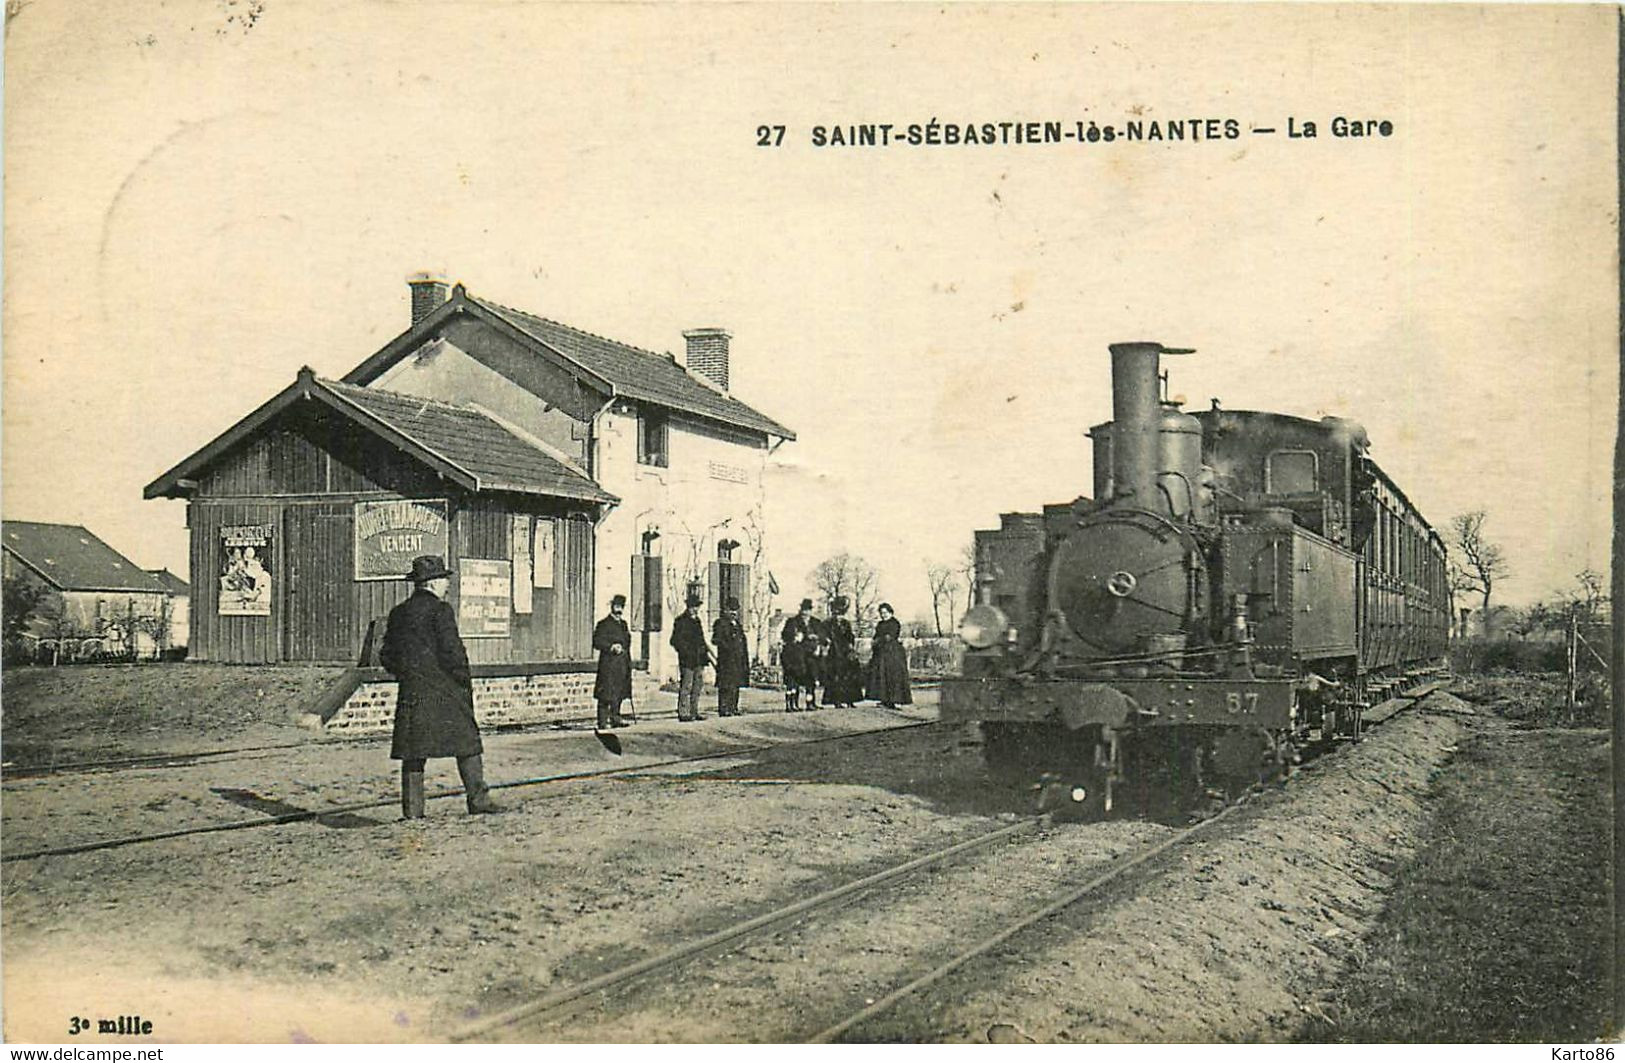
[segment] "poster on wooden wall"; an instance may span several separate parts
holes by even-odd
[[[552,588],[554,584],[554,557],[555,523],[552,518],[539,517],[535,520],[533,559],[533,585],[537,588]]]
[[[354,537],[355,579],[359,581],[398,580],[410,571],[412,559],[424,555],[445,556],[449,553],[447,501],[442,499],[409,499],[411,500],[359,501],[355,504]]]
[[[458,628],[462,638],[506,638],[510,633],[512,562],[504,560],[461,558],[457,562],[458,590]]]
[[[512,546],[512,576],[513,612],[522,615],[533,614],[533,605],[531,517],[527,515],[513,515],[510,539]]]
[[[218,602],[218,614],[222,616],[269,616],[271,611],[273,525],[267,524],[223,525],[221,531],[220,592]]]

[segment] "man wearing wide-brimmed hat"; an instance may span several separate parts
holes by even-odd
[[[670,644],[677,652],[679,667],[678,719],[685,722],[704,719],[700,713],[699,696],[703,683],[703,672],[711,657],[710,648],[698,615],[698,608],[703,602],[697,593],[689,592],[685,600],[686,609],[674,622]]]
[[[718,698],[718,716],[739,716],[739,689],[749,682],[749,655],[747,642],[740,618],[741,603],[737,597],[726,598],[723,612],[713,624],[713,640],[715,648],[715,669]]]
[[[797,712],[816,708],[816,657],[818,642],[811,599],[802,599],[798,613],[787,620],[782,630],[781,663],[785,688],[786,712]],[[808,703],[804,709],[799,698],[804,690],[808,696]]]
[[[503,811],[490,797],[483,773],[481,736],[474,715],[471,674],[453,609],[444,600],[452,573],[439,556],[415,557],[408,579],[416,586],[413,594],[390,612],[379,660],[398,680],[391,758],[402,761],[402,818],[423,818],[425,801],[424,762],[431,757],[456,757],[470,814]]]

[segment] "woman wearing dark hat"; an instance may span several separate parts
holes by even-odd
[[[599,653],[594,694],[597,705],[597,726],[600,730],[628,726],[620,711],[621,702],[631,696],[631,643],[629,627],[622,616],[626,602],[626,596],[618,594],[611,598],[609,615],[599,621],[594,630],[593,646]]]
[[[728,597],[725,602],[723,614],[714,622],[712,640],[715,646],[715,671],[718,696],[718,716],[739,716],[739,691],[749,680],[749,656],[747,642],[739,616],[740,603],[737,597]]]
[[[804,711],[799,697],[804,689],[808,692],[810,701],[816,701],[814,658],[817,644],[813,626],[811,599],[802,599],[798,614],[788,619],[782,630],[781,666],[783,671],[787,712]]]
[[[892,709],[899,704],[912,704],[906,653],[901,643],[901,626],[889,604],[883,603],[877,608],[881,617],[874,632],[868,680],[868,697],[880,701],[885,708]]]
[[[825,663],[823,703],[827,705],[850,707],[863,698],[861,671],[855,648],[855,635],[851,624],[846,616],[849,606],[848,598],[838,595],[830,602],[831,616],[825,623],[828,647]]]
[[[399,680],[390,757],[402,761],[402,818],[415,819],[424,817],[426,759],[433,757],[455,756],[470,814],[503,811],[491,798],[483,775],[482,744],[474,713],[470,670],[453,609],[444,600],[452,573],[438,556],[415,557],[409,578],[416,586],[413,594],[389,613],[379,661]]]

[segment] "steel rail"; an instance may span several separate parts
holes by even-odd
[[[1188,842],[1222,821],[1247,803],[1243,801],[1228,806],[1213,816],[1181,831],[1106,869],[1047,905],[1013,923],[881,998],[853,1015],[813,1035],[808,1043],[828,1043],[855,1027],[886,1011],[908,996],[935,983],[965,964],[993,950],[1032,926],[1062,912],[1079,901],[1178,845]]]
[[[812,1035],[808,1043],[828,1043],[890,1009],[907,997],[934,984],[964,965],[1002,945],[1027,929],[1064,911],[1085,898],[1178,845],[1189,842],[1246,805],[1244,798],[1209,817],[1102,871],[1057,899],[982,940],[850,1016]],[[1393,709],[1380,723],[1444,686],[1444,682],[1429,682],[1406,691],[1383,703]],[[1323,768],[1325,761],[1319,758],[1307,769]]]
[[[40,763],[11,766],[0,765],[0,782],[40,778],[60,774],[132,768],[173,766],[201,760],[312,747],[312,742],[296,742],[216,750],[144,754],[93,761],[74,761],[45,764]]]
[[[302,810],[260,817],[46,848],[15,853],[0,851],[0,864],[28,861],[53,856],[72,855],[184,837],[290,824],[398,805],[399,797],[394,797],[312,810]],[[910,730],[937,724],[936,720],[915,720],[910,722],[801,740],[735,747],[709,753],[620,767],[542,776],[491,784],[490,789],[499,790],[609,777],[648,774],[652,769],[704,762],[792,747],[808,746],[854,738]],[[428,794],[425,800],[439,800],[463,796],[464,790],[459,787]]]
[[[0,784],[82,772],[136,769],[150,767],[189,766],[190,762],[231,757],[240,755],[343,744],[359,746],[387,741],[388,733],[369,733],[357,735],[345,735],[297,742],[197,751],[172,751],[86,761],[42,762],[19,764],[0,763]],[[586,730],[591,728],[592,716],[582,716],[546,722],[503,724],[481,729],[486,734],[504,734],[532,730]],[[661,709],[632,715],[632,719],[646,721],[677,719],[675,710]],[[941,685],[935,680],[919,680],[912,683],[913,690],[934,689]],[[777,715],[772,710],[760,715]]]
[[[781,925],[882,884],[944,862],[962,854],[1048,823],[1051,817],[1040,815],[913,859],[729,927],[461,1027],[449,1035],[448,1041],[464,1042],[519,1023],[646,974],[675,965],[736,940]],[[1059,899],[961,953],[847,1019],[812,1036],[812,1043],[828,1042],[1032,926],[1056,914],[1171,849],[1200,836],[1248,803],[1245,797],[1212,816],[1112,865]],[[1393,700],[1411,702],[1431,691],[1432,687]]]
[[[449,1041],[462,1042],[529,1019],[587,995],[613,987],[641,975],[670,966],[734,940],[787,922],[818,909],[827,908],[849,897],[1018,834],[1033,830],[1049,819],[1041,816],[1026,819],[913,859],[774,910],[645,959],[629,964],[460,1028],[449,1036]]]

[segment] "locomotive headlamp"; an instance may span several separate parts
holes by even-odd
[[[959,636],[972,649],[986,649],[1003,642],[1008,626],[1008,620],[1001,610],[989,604],[979,604],[970,609],[959,625]]]

